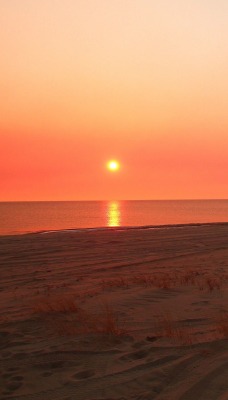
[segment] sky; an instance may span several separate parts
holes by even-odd
[[[0,201],[63,200],[167,199],[228,198],[228,72],[228,0],[39,0],[0,0]],[[107,171],[106,164],[111,158],[120,161],[120,169],[115,172]]]

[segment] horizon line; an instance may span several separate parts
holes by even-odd
[[[217,200],[221,201],[223,200],[227,202],[228,198],[179,198],[161,199],[157,198],[159,199],[95,199],[87,200],[89,199],[83,200],[84,199],[76,200],[72,200],[66,199],[68,200],[61,199],[63,200],[0,200],[0,203],[13,203],[38,202],[101,202],[122,201],[219,201]]]

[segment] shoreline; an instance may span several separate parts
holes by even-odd
[[[212,226],[228,226],[228,221],[226,222],[201,222],[177,224],[178,223],[172,224],[148,225],[121,226],[111,227],[106,226],[100,227],[75,228],[59,229],[55,230],[49,229],[51,230],[42,230],[34,231],[3,234],[0,233],[0,238],[9,237],[29,235],[49,234],[54,233],[62,233],[83,232],[96,231],[100,232],[105,231],[125,231],[136,230],[134,231],[141,230],[154,230],[158,229],[159,230],[166,229],[191,227]]]

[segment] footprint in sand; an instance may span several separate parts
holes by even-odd
[[[6,379],[11,377],[12,375],[12,373],[6,373],[2,375],[3,378],[7,378]]]
[[[0,331],[0,338],[5,338],[9,336],[10,334],[10,332],[6,331]]]
[[[95,371],[93,370],[83,370],[85,371],[81,371],[77,373],[74,375],[73,376],[74,379],[86,379],[91,377],[95,375]]]
[[[64,366],[64,361],[60,360],[61,361],[52,361],[44,362],[40,362],[36,364],[34,364],[34,366],[36,369],[40,369],[43,370],[41,369],[51,370],[61,368]]]
[[[147,357],[148,353],[146,350],[139,350],[139,351],[131,353],[132,354],[128,354],[120,357],[119,360],[122,361],[135,360],[139,360]]]
[[[192,305],[205,305],[209,303],[209,301],[199,301],[197,302],[193,302]]]
[[[8,371],[12,371],[13,372],[18,371],[18,368],[16,367],[12,367],[8,368]]]
[[[8,358],[13,354],[9,351],[3,351],[2,354],[2,358]]]
[[[21,360],[26,359],[27,356],[26,353],[17,353],[13,355],[13,358],[17,360]]]
[[[12,384],[17,383],[19,383],[24,380],[23,376],[19,375],[14,375],[13,377],[12,373],[6,373],[1,376],[6,379],[10,378],[9,379],[10,381],[8,385],[7,383],[7,387]]]
[[[43,373],[42,374],[43,377],[48,377],[54,374],[50,371],[48,371]]]
[[[23,381],[24,377],[23,379],[23,376],[17,375],[15,377],[14,375],[11,379],[14,381],[19,382]]]
[[[6,385],[6,388],[11,392],[12,392],[18,389],[22,386],[22,382],[17,382],[17,381],[15,382],[11,382]]]
[[[145,346],[145,342],[142,340],[143,341],[136,342],[132,344],[132,348],[136,349],[140,349]]]

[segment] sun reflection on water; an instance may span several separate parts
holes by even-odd
[[[121,222],[121,217],[120,206],[119,202],[115,201],[112,201],[107,204],[107,226],[112,227],[116,227],[120,226]]]

